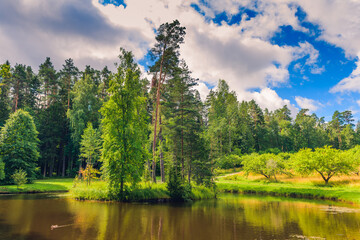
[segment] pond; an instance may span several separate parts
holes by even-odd
[[[0,239],[34,239],[38,240],[57,239],[124,239],[128,240],[137,239],[148,240],[146,239],[183,240],[194,239],[198,240],[221,239],[244,239],[248,240],[255,239],[360,239],[360,207],[322,201],[291,200],[287,199],[261,196],[251,196],[230,194],[222,195],[216,200],[197,201],[193,203],[181,204],[109,203],[76,201],[63,195],[33,194],[35,195],[0,195]]]

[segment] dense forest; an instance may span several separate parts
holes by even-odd
[[[11,182],[10,176],[19,168],[28,169],[27,175],[31,178],[52,177],[74,177],[79,171],[87,166],[100,170],[109,178],[113,188],[122,192],[126,182],[136,182],[143,178],[155,182],[158,175],[162,182],[180,177],[183,181],[202,183],[211,181],[215,167],[229,167],[224,159],[251,153],[267,153],[296,152],[304,148],[314,149],[328,145],[336,149],[347,150],[360,143],[360,124],[355,125],[351,111],[335,111],[331,121],[327,122],[307,109],[301,109],[293,119],[289,108],[285,106],[274,111],[263,109],[253,100],[239,102],[235,92],[231,90],[225,80],[219,80],[216,90],[211,90],[205,101],[201,101],[200,94],[195,88],[199,80],[191,77],[191,72],[179,53],[180,45],[185,41],[185,30],[178,21],[162,24],[157,30],[156,43],[149,52],[154,63],[148,70],[153,79],[143,79],[139,68],[131,52],[121,49],[116,71],[112,72],[106,67],[100,70],[87,66],[81,71],[70,58],[65,61],[61,69],[55,69],[49,57],[34,71],[31,66],[6,62],[0,65],[0,125],[1,129],[0,144],[0,168],[3,161],[5,169],[4,182]],[[35,145],[21,145],[22,137],[16,143],[14,135],[21,135],[21,128]],[[20,161],[19,155],[26,156],[30,161]]]

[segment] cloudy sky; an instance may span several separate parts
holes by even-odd
[[[219,79],[225,79],[237,94],[239,100],[255,99],[262,107],[273,110],[287,104],[295,115],[300,108],[306,108],[329,121],[334,111],[352,110],[356,118],[360,120],[360,0],[188,0],[0,0],[0,63],[10,60],[11,64],[19,63],[30,65],[36,70],[48,55],[51,58],[56,68],[60,69],[66,58],[73,58],[76,65],[82,69],[86,64],[99,69],[106,65],[113,69],[121,46],[132,51],[145,72],[149,63],[147,53],[154,43],[155,29],[162,23],[178,19],[182,25],[186,27],[186,39],[181,48],[181,57],[186,61],[195,77],[200,79],[199,90],[204,98],[211,88],[215,87]]]

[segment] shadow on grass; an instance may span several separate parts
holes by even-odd
[[[19,187],[15,185],[11,185],[3,186],[0,187],[0,194],[19,193],[35,193],[54,192],[65,192],[69,190],[66,186],[59,184],[36,183],[35,183],[31,184],[26,184]]]

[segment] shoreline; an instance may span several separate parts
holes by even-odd
[[[221,181],[217,183],[217,188],[219,192],[226,193],[232,193],[251,194],[283,197],[290,198],[317,200],[330,200],[336,202],[344,202],[354,204],[360,204],[360,189],[347,186],[338,187],[328,186],[305,186],[300,184],[278,183],[257,182],[253,181],[238,181],[234,182],[228,181]]]
[[[275,182],[270,182],[250,180],[230,180],[218,179],[216,183],[216,192],[201,186],[193,186],[190,200],[197,200],[215,198],[218,193],[233,193],[257,195],[272,196],[276,196],[289,198],[317,200],[328,200],[336,202],[343,202],[355,204],[360,204],[360,188],[349,185],[342,185],[338,186],[314,185],[297,183]],[[61,193],[69,193],[72,198],[81,201],[95,200],[96,201],[118,201],[109,198],[108,194],[104,187],[105,182],[94,183],[90,186],[83,185],[73,188],[73,179],[46,179],[44,180],[37,180],[30,184],[22,185],[19,190],[15,185],[0,186],[0,195],[23,194]],[[156,184],[149,186],[141,186],[137,189],[133,190],[124,202],[148,202],[152,203],[165,202],[172,202],[168,192],[164,184]]]

